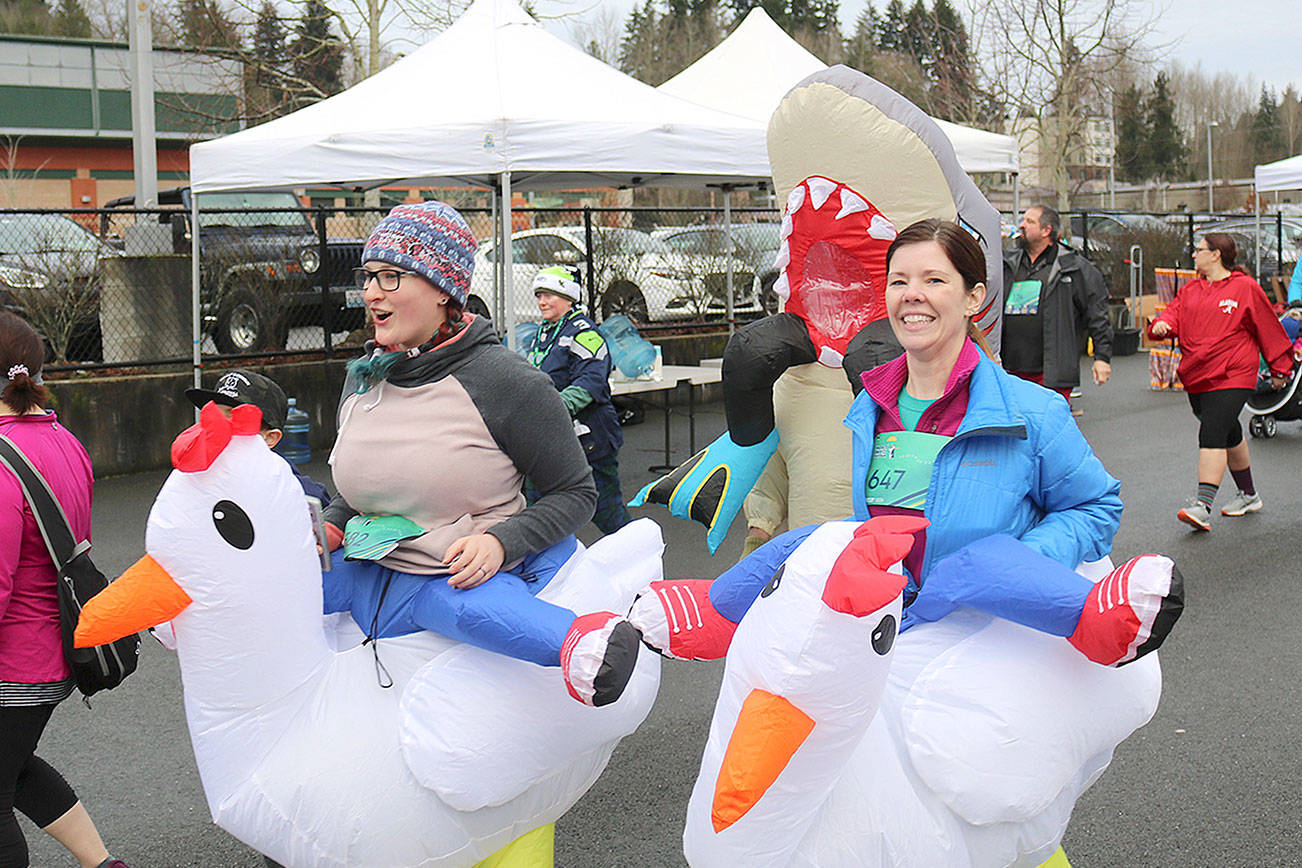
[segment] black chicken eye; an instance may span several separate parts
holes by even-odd
[[[891,650],[896,634],[897,623],[893,615],[887,614],[882,619],[873,632],[871,638],[871,643],[875,652],[883,656]]]
[[[226,542],[237,549],[246,550],[252,546],[254,539],[254,531],[250,519],[241,507],[229,500],[221,500],[213,508],[212,514],[214,525],[219,533]]]
[[[779,586],[785,570],[785,564],[780,566],[761,593],[760,597],[767,597],[773,593]]]

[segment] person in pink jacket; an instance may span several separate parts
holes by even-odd
[[[64,658],[56,587],[57,573],[18,481],[7,468],[0,466],[0,868],[25,868],[29,863],[28,847],[14,813],[15,808],[70,851],[82,868],[127,868],[109,855],[86,809],[59,772],[35,754],[37,744],[56,705],[71,694],[74,685]],[[49,393],[39,380],[45,346],[31,326],[10,312],[0,312],[0,432],[14,443],[46,479],[62,507],[78,540],[89,539],[93,480],[90,459],[80,442],[44,407]]]
[[[1197,531],[1209,531],[1212,505],[1227,466],[1239,491],[1220,511],[1223,516],[1236,517],[1260,510],[1264,504],[1251,477],[1249,448],[1237,417],[1256,386],[1260,355],[1266,360],[1278,389],[1294,368],[1291,345],[1261,286],[1234,263],[1238,252],[1233,237],[1224,233],[1207,233],[1194,247],[1193,254],[1198,276],[1181,287],[1171,304],[1149,325],[1148,334],[1155,339],[1179,337],[1182,356],[1178,372],[1200,426],[1197,493],[1176,515]]]

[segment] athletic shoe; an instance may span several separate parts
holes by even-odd
[[[576,618],[563,642],[560,654],[560,666],[568,692],[575,699],[587,705],[600,707],[615,702],[623,692],[635,668],[640,642],[638,631],[625,619],[610,612],[598,612],[580,616]]]
[[[1184,598],[1182,578],[1171,559],[1158,555],[1142,555],[1128,561],[1108,574],[1091,589],[1076,628],[1068,641],[1091,660],[1104,665],[1119,666],[1132,661],[1158,648],[1169,633],[1182,611]]]
[[[1191,526],[1198,531],[1210,531],[1210,508],[1197,498],[1192,498],[1187,505],[1178,512],[1177,516],[1179,520]]]
[[[718,660],[726,655],[737,624],[721,615],[710,601],[709,590],[713,580],[681,579],[654,581],[636,597],[628,615],[628,620],[639,632],[644,643],[665,657],[682,660]]]
[[[99,864],[96,868],[128,868],[127,864],[120,860],[111,858],[105,860]]]
[[[1247,513],[1259,511],[1263,506],[1263,502],[1259,494],[1248,494],[1240,491],[1220,510],[1223,516],[1235,517],[1242,516]]]

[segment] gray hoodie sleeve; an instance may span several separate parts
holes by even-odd
[[[567,410],[549,377],[503,346],[483,352],[454,374],[475,404],[495,442],[540,492],[540,499],[517,514],[488,530],[503,543],[507,565],[546,548],[588,523],[595,511],[596,491],[591,472]]]

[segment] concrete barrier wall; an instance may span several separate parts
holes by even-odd
[[[183,393],[192,385],[192,374],[188,371],[119,377],[94,377],[49,381],[53,406],[63,424],[79,438],[89,451],[97,477],[167,468],[170,464],[170,445],[176,435],[194,422],[194,409]],[[335,435],[335,413],[346,359],[248,367],[275,379],[312,419],[312,449],[328,449]],[[214,368],[203,375],[204,386],[211,386],[225,368]]]
[[[89,451],[97,477],[110,476],[167,468],[170,464],[170,444],[177,434],[194,422],[194,409],[183,393],[192,383],[191,371],[112,377],[87,377],[48,381],[53,406],[63,424],[79,438]],[[335,435],[335,415],[348,357],[333,360],[246,366],[276,380],[312,419],[311,443],[314,451],[330,449]],[[665,364],[694,365],[702,359],[721,356],[727,335],[667,337],[660,340]],[[697,396],[698,401],[719,400],[722,394],[717,386],[706,386]],[[210,387],[227,367],[213,368],[204,372],[203,384]],[[670,397],[673,404],[686,403],[687,395],[683,388]],[[649,400],[653,405],[661,399],[657,396]]]

